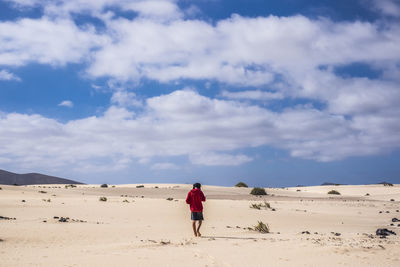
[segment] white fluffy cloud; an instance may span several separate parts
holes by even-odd
[[[93,79],[107,77],[118,83],[131,82],[138,85],[143,78],[168,83],[185,79],[212,81],[235,87],[235,91],[223,91],[220,95],[224,100],[204,96],[192,90],[183,90],[139,101],[135,93],[119,88],[112,88],[111,106],[104,114],[63,123],[38,115],[2,114],[0,118],[0,159],[12,159],[26,165],[45,164],[56,166],[74,164],[80,168],[92,169],[109,164],[120,170],[134,161],[147,164],[153,156],[187,156],[192,163],[206,165],[235,165],[247,163],[253,159],[237,150],[266,145],[287,149],[292,156],[323,161],[342,159],[351,156],[373,155],[399,149],[400,139],[400,93],[399,89],[400,57],[400,25],[389,21],[365,22],[335,22],[325,18],[311,19],[303,16],[281,17],[274,16],[251,18],[235,15],[214,24],[199,20],[186,19],[174,0],[131,1],[123,0],[85,1],[81,0],[61,1],[13,0],[21,6],[44,5],[44,16],[38,19],[24,19],[0,22],[0,66],[20,66],[35,63],[62,66],[71,63],[81,63],[87,66],[86,75]],[[335,74],[335,68],[361,62],[382,73],[378,78],[342,77]],[[285,107],[285,100],[300,100],[309,104],[285,108],[279,113],[240,100],[280,100]],[[75,13],[88,14],[104,21],[104,29],[98,31],[91,25],[78,26],[70,15]],[[108,7],[135,12],[139,15],[131,19],[120,17]],[[382,12],[388,12],[391,1],[385,0],[380,5]],[[142,109],[134,114],[128,107]],[[156,170],[168,165],[153,165]],[[2,77],[10,77],[11,73],[4,72]],[[319,109],[312,107],[315,102],[320,105]],[[240,92],[239,87],[248,88]]]
[[[243,164],[252,160],[248,155],[236,153],[238,149],[268,145],[289,150],[292,156],[323,161],[335,160],[351,156],[370,155],[386,152],[399,148],[400,140],[398,121],[397,117],[364,116],[353,119],[347,119],[343,116],[331,114],[308,107],[299,107],[286,110],[280,113],[272,112],[264,108],[232,101],[211,99],[189,90],[183,90],[148,99],[142,113],[138,115],[121,107],[111,106],[102,116],[86,118],[62,123],[39,115],[3,114],[0,118],[0,158],[10,158],[24,166],[50,166],[54,167],[74,166],[81,171],[92,170],[98,166],[104,168],[123,168],[134,162],[145,161],[158,156],[187,156],[193,164],[226,166]],[[157,164],[152,169],[166,168],[168,166]]]
[[[280,92],[269,92],[258,90],[251,90],[236,92],[232,92],[224,90],[223,92],[222,90],[221,96],[230,99],[239,99],[258,100],[265,101],[270,100],[283,99],[284,95]]]
[[[4,70],[0,70],[0,80],[7,81],[21,81],[21,79],[16,75],[8,71],[3,69]]]
[[[179,169],[179,165],[178,167],[177,165],[172,163],[165,162],[163,163],[157,163],[153,164],[151,168],[155,170],[175,170]]]
[[[243,164],[251,161],[252,159],[249,157],[243,154],[235,155],[216,153],[204,153],[202,154],[195,154],[190,156],[190,159],[193,164],[203,165],[210,166],[235,166]]]
[[[65,100],[58,104],[58,106],[60,106],[72,108],[74,105],[72,101],[68,100]]]
[[[57,20],[52,20],[46,17],[39,19],[23,19],[13,22],[0,22],[0,57],[0,65],[20,66],[30,63],[37,63],[55,65],[64,65],[68,63],[78,63],[88,57],[90,50],[105,42],[107,38],[95,34],[93,28],[88,27],[84,29],[77,27],[72,21],[63,19]]]
[[[372,0],[373,7],[384,14],[385,15],[393,16],[394,17],[400,17],[400,2],[395,0]]]
[[[108,11],[108,16],[113,12],[108,9],[110,8],[116,8],[125,11],[132,11],[137,12],[140,16],[155,19],[161,19],[162,21],[174,18],[178,18],[182,16],[182,14],[179,8],[176,4],[177,0],[61,0],[57,1],[49,0],[6,0],[15,4],[16,7],[26,7],[43,6],[44,12],[47,16],[66,17],[70,16],[73,13],[84,13],[101,17]]]

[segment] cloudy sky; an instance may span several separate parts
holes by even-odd
[[[0,168],[18,173],[39,172],[92,183],[201,182],[207,184],[231,185],[240,180],[254,186],[287,186],[319,184],[326,181],[359,184],[386,181],[400,183],[400,0],[392,0],[145,0],[0,0]]]

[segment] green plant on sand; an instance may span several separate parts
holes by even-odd
[[[341,195],[340,192],[339,192],[335,190],[330,190],[328,193],[328,194]]]
[[[264,203],[252,203],[250,204],[250,208],[252,208],[260,210],[261,208],[265,208],[267,209],[271,208],[270,204],[268,202],[264,201]]]
[[[250,193],[250,194],[255,195],[267,195],[267,194],[264,188],[262,188],[256,187],[252,189]]]
[[[264,224],[262,221],[258,221],[258,226],[257,224],[254,228],[254,230],[259,232],[262,233],[269,233],[269,228],[268,224]]]
[[[246,183],[242,182],[240,182],[236,184],[235,187],[243,187],[247,188],[248,187]]]

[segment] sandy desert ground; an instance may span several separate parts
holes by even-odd
[[[103,189],[98,185],[79,185],[75,188],[67,188],[63,185],[23,186],[0,186],[0,233],[0,266],[400,266],[400,222],[392,222],[393,217],[400,219],[400,184],[390,187],[381,185],[296,187],[292,188],[266,188],[268,195],[261,197],[250,196],[250,188],[204,186],[203,190],[207,198],[204,214],[205,220],[201,231],[203,236],[199,238],[194,237],[191,229],[190,212],[185,200],[187,192],[191,189],[191,185],[145,184],[143,188],[136,188],[137,185],[119,185]],[[259,220],[268,224],[271,232],[264,234],[248,229],[256,225]],[[398,234],[380,238],[374,234],[378,228],[386,228]],[[263,203],[268,202],[272,208],[255,209],[248,207],[254,203]],[[340,191],[340,196],[326,194],[333,189]],[[60,222],[60,217],[69,218],[66,222]],[[103,196],[107,198],[105,202],[98,199]]]

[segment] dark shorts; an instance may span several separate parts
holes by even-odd
[[[203,215],[203,213],[201,212],[191,212],[191,220],[197,221],[202,220],[204,220]]]

